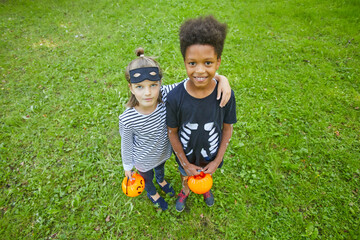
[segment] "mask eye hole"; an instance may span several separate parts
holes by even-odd
[[[137,78],[138,77],[142,75],[139,73],[135,73],[133,76]]]
[[[153,76],[154,76],[158,73],[154,72],[150,72],[149,74]]]

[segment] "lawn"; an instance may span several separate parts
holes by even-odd
[[[0,1],[0,74],[0,134],[0,239],[299,239],[360,239],[360,22],[360,2],[356,0],[271,0],[171,1],[160,0],[138,1],[113,1],[109,0],[89,1],[29,1]],[[118,131],[118,117],[124,110],[129,95],[124,73],[125,66],[135,57],[134,50],[141,45],[145,50],[145,55],[156,57],[164,72],[163,84],[169,84],[180,81],[186,77],[178,40],[178,28],[185,19],[209,14],[228,24],[229,28],[219,73],[227,76],[236,96],[238,121],[234,126],[234,133],[224,160],[224,166],[214,174],[215,206],[207,208],[200,195],[190,194],[185,212],[179,213],[175,210],[175,198],[166,197],[171,209],[163,212],[153,207],[145,194],[130,199],[121,191],[121,182],[124,176],[120,151],[120,137]],[[173,157],[166,163],[166,177],[178,193],[181,187],[177,165]]]

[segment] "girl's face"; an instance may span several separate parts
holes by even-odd
[[[148,114],[155,110],[155,109],[157,105],[157,100],[160,93],[161,81],[155,81],[145,80],[139,83],[133,83],[129,84],[130,90],[132,92],[139,103],[139,105],[135,107],[135,109],[144,114]]]

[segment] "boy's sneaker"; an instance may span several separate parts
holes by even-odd
[[[158,200],[154,201],[149,193],[147,193],[147,197],[152,201],[154,205],[160,207],[163,211],[167,210],[168,206],[168,203],[160,196]]]
[[[211,191],[211,190],[209,191],[204,194],[203,193],[204,200],[207,205],[208,206],[210,207],[214,205],[214,197]]]
[[[186,195],[185,194],[183,190],[180,191],[182,192],[180,192],[176,201],[176,209],[178,212],[182,212],[184,210],[187,198],[189,195],[190,194]]]

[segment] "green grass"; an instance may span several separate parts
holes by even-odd
[[[360,239],[360,95],[359,80],[360,2],[356,0],[314,1],[229,1],[127,1],[17,1],[0,2],[1,55],[0,110],[0,239],[188,239]],[[124,176],[121,161],[117,116],[124,110],[128,95],[127,85],[123,76],[126,65],[135,57],[134,50],[139,46],[144,47],[146,55],[156,56],[163,69],[165,84],[179,81],[186,77],[179,48],[178,28],[186,18],[210,14],[230,25],[219,73],[228,76],[236,95],[238,122],[234,127],[233,138],[226,154],[224,167],[215,173],[213,190],[216,203],[212,208],[206,207],[201,196],[191,194],[184,213],[177,213],[174,208],[175,198],[168,199],[170,210],[165,212],[157,211],[143,193],[138,198],[128,198],[122,193],[120,184]],[[176,163],[173,157],[166,164],[166,176],[178,193],[181,187]]]

